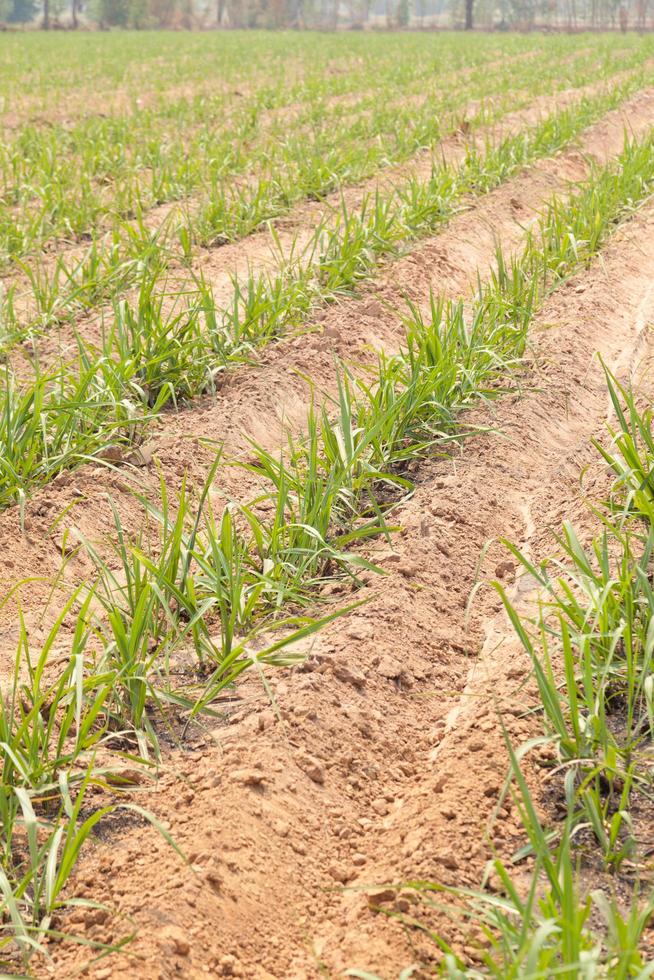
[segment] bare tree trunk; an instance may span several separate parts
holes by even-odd
[[[43,14],[42,29],[46,30],[50,30],[50,5],[49,0],[44,0],[43,5]]]
[[[577,15],[576,0],[572,0],[571,5],[571,11],[573,30],[577,30]]]
[[[474,0],[465,0],[465,30],[473,30],[473,8]]]
[[[78,29],[78,0],[72,0],[71,7],[71,21],[73,29]]]
[[[284,28],[299,29],[301,25],[301,19],[300,0],[287,0],[281,7],[281,24]]]
[[[223,21],[224,17],[226,4],[226,0],[217,0],[217,22],[218,26],[222,26]]]

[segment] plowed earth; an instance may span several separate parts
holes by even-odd
[[[70,892],[110,908],[68,912],[57,925],[87,940],[112,944],[135,932],[125,950],[86,967],[92,978],[242,977],[257,980],[303,980],[359,967],[389,980],[411,962],[426,976],[436,951],[421,934],[372,907],[418,915],[409,895],[382,887],[421,878],[452,885],[478,885],[493,850],[508,859],[524,838],[510,803],[498,804],[507,769],[502,724],[517,747],[542,729],[526,709],[533,700],[529,666],[490,587],[475,587],[497,577],[520,607],[529,610],[534,582],[520,574],[499,538],[507,537],[540,559],[555,549],[553,534],[565,517],[589,529],[588,504],[605,489],[607,479],[589,448],[591,437],[601,435],[609,409],[598,353],[622,381],[640,377],[650,351],[649,325],[654,311],[654,206],[647,206],[620,227],[597,260],[552,294],[533,324],[520,389],[469,415],[470,425],[494,430],[467,440],[460,452],[419,464],[414,495],[393,514],[402,531],[365,552],[387,575],[370,575],[355,597],[370,600],[307,643],[302,666],[243,679],[225,707],[224,717],[197,731],[185,748],[168,752],[157,784],[144,782],[132,798],[158,815],[188,858],[187,866],[152,827],[133,820],[108,822],[80,865]],[[588,157],[606,162],[620,151],[625,127],[642,134],[654,124],[654,93],[646,90],[584,134],[578,146],[540,163],[471,205],[442,231],[384,269],[359,295],[323,310],[310,333],[266,348],[259,364],[234,371],[217,397],[165,418],[146,446],[138,469],[83,466],[32,497],[23,526],[13,509],[0,514],[0,534],[7,584],[19,575],[41,577],[20,595],[31,633],[38,640],[49,581],[61,564],[61,527],[52,521],[72,503],[65,525],[74,533],[96,536],[107,526],[111,493],[129,529],[136,530],[142,515],[129,491],[130,480],[146,493],[156,491],[157,463],[174,488],[184,473],[201,480],[213,456],[205,440],[224,440],[226,458],[244,457],[249,436],[272,448],[280,445],[284,425],[301,427],[311,397],[303,373],[322,391],[334,391],[334,356],[363,368],[374,348],[396,349],[403,338],[398,311],[407,296],[425,308],[430,294],[469,297],[477,277],[492,268],[496,240],[510,252],[547,199],[588,174]],[[89,961],[89,949],[69,942],[51,945],[52,961],[39,960],[40,975],[69,976]],[[429,921],[459,950],[474,958],[473,940],[458,923],[432,913]],[[223,497],[247,498],[254,486],[242,471],[224,466],[217,477]],[[3,668],[10,670],[16,636],[15,606],[9,602],[1,610]],[[325,592],[329,610],[352,598],[348,585],[331,584]],[[78,555],[66,566],[69,583],[81,581],[89,569]],[[545,781],[535,759],[528,776],[539,792]]]

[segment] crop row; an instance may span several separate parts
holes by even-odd
[[[352,107],[315,101],[289,121],[282,116],[261,125],[273,97],[251,99],[228,113],[224,96],[197,101],[179,100],[164,112],[157,106],[132,116],[95,117],[72,126],[28,127],[0,149],[0,184],[6,208],[0,223],[0,263],[8,266],[56,239],[83,241],[108,233],[113,241],[126,220],[139,219],[154,206],[198,196],[186,234],[202,245],[238,239],[303,199],[319,199],[343,185],[352,184],[433,144],[460,125],[462,113],[472,100],[498,100],[497,106],[483,104],[476,115],[488,122],[534,97],[563,87],[581,85],[598,69],[595,51],[562,65],[543,56],[515,66],[519,80],[503,66],[477,68],[458,90],[446,77],[430,83],[420,105],[399,103],[396,77],[377,78],[375,90]],[[642,65],[649,52],[644,46],[625,58],[605,59],[600,68],[599,79]]]
[[[261,98],[271,104],[282,83],[286,105],[325,96],[341,96],[375,86],[376,77],[394,76],[398,87],[471,65],[514,58],[528,59],[546,49],[554,60],[578,50],[576,39],[479,35],[471,39],[410,35],[392,39],[381,36],[323,36],[319,45],[300,34],[250,33],[176,35],[173,42],[159,33],[87,35],[70,39],[64,35],[3,37],[0,48],[2,109],[9,113],[12,126],[24,118],[45,125],[51,120],[113,111],[136,111],[156,100],[162,108],[183,93],[191,99],[223,91],[234,101],[260,93]],[[586,48],[593,47],[602,58],[614,45],[601,38],[587,38]],[[640,46],[641,41],[627,36],[619,46],[625,52]]]
[[[33,81],[34,102],[46,108],[60,99],[73,100],[77,91],[91,92],[109,100],[111,93],[127,96],[128,106],[144,94],[163,101],[178,89],[205,95],[204,82],[209,90],[234,85],[231,95],[241,99],[255,92],[274,93],[283,81],[289,103],[326,94],[346,94],[361,88],[379,70],[383,75],[394,71],[398,84],[486,59],[527,54],[539,48],[527,38],[475,38],[472,47],[455,38],[444,44],[441,39],[408,37],[398,46],[378,37],[363,40],[355,37],[322,38],[320,45],[299,34],[275,35],[264,34],[178,35],[171,44],[162,34],[142,32],[137,35],[89,36],[69,42],[64,36],[52,35],[48,38],[31,35],[19,42],[5,37],[0,53],[2,68],[2,96],[10,103],[23,94],[26,75]],[[552,47],[556,53],[574,51],[575,45],[562,37]],[[106,107],[90,103],[90,113]],[[607,44],[599,41],[598,49],[606,52]]]
[[[197,253],[193,242],[206,236],[208,226],[215,229],[217,220],[234,234],[245,235],[261,223],[270,211],[280,208],[281,185],[275,184],[262,191],[257,187],[236,189],[211,203],[209,213],[196,212],[176,217],[172,215],[154,232],[142,221],[124,222],[108,237],[92,244],[82,253],[69,258],[61,256],[23,265],[24,275],[29,282],[29,289],[25,293],[19,283],[6,286],[0,302],[0,322],[6,346],[37,328],[41,329],[86,311],[129,288],[157,278],[164,281],[181,262],[183,266],[191,266]],[[642,84],[647,76],[638,71],[613,86],[608,98],[601,92],[598,98],[582,101],[581,115],[592,121],[591,106],[611,108],[617,106]],[[314,243],[320,239],[323,229],[338,222],[339,212],[330,216],[331,208],[325,207],[324,218],[311,238]],[[193,291],[193,281],[188,281],[182,288],[187,294]],[[445,176],[453,167],[435,165]],[[558,147],[551,145],[550,152]]]

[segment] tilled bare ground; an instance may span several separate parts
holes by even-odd
[[[601,430],[609,406],[597,352],[625,379],[648,352],[647,328],[654,306],[654,207],[648,206],[619,231],[594,265],[553,295],[534,324],[522,392],[474,414],[471,422],[490,423],[502,434],[468,441],[461,454],[421,465],[415,495],[396,514],[403,529],[391,543],[372,546],[368,555],[388,572],[383,581],[371,574],[360,596],[371,601],[317,635],[303,667],[267,675],[273,700],[252,676],[243,682],[225,720],[167,759],[157,787],[144,787],[137,800],[163,818],[192,863],[189,869],[148,826],[113,827],[82,864],[73,891],[117,910],[115,916],[81,910],[66,918],[66,926],[96,941],[113,942],[136,927],[137,936],[124,953],[89,968],[91,977],[196,977],[311,978],[360,966],[391,980],[402,966],[431,955],[424,941],[371,910],[363,887],[423,877],[450,884],[478,884],[491,845],[507,857],[522,837],[513,811],[506,805],[486,836],[507,766],[497,709],[517,745],[538,729],[522,716],[529,693],[529,669],[490,588],[468,601],[478,577],[502,579],[519,603],[528,603],[532,584],[519,576],[501,545],[492,542],[478,568],[486,544],[507,536],[541,558],[552,546],[551,533],[565,516],[587,523],[580,472],[592,459],[588,440]],[[243,431],[273,445],[280,439],[281,420],[272,410],[279,399],[285,419],[300,425],[307,403],[306,387],[292,378],[290,364],[330,387],[332,355],[360,359],[367,345],[397,346],[402,334],[392,308],[406,291],[423,303],[431,287],[450,296],[468,292],[476,269],[491,265],[496,234],[507,248],[519,244],[522,226],[552,191],[587,172],[582,155],[575,150],[532,169],[474,206],[439,236],[387,268],[366,298],[328,310],[316,335],[286,341],[267,351],[259,371],[237,372],[217,400],[172,418],[150,446],[173,482],[188,468],[197,478],[206,466],[197,438],[225,438],[230,454],[243,450]],[[35,497],[22,538],[15,513],[0,514],[0,539],[22,573],[50,574],[61,560],[47,527],[68,502],[83,500],[72,512],[86,531],[105,526],[107,489],[120,496],[121,508],[135,527],[137,511],[120,489],[124,477],[86,466]],[[619,150],[621,125],[607,117],[585,149],[605,159]],[[90,954],[62,944],[42,971],[65,977]],[[641,132],[652,124],[652,95],[644,92],[632,109]],[[466,949],[468,937],[445,919],[438,924],[457,948]],[[24,604],[37,611],[46,592],[35,585]],[[6,606],[4,655],[10,657],[12,626]],[[339,605],[351,596],[330,586],[329,601]],[[602,484],[602,471],[591,469],[583,486]],[[156,475],[145,466],[139,482],[153,488]],[[239,481],[226,475],[226,490],[237,494]],[[71,561],[71,580],[84,572]]]

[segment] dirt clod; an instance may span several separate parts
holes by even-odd
[[[224,954],[219,961],[219,975],[227,977],[237,977],[242,976],[242,972],[240,964],[236,957],[231,954]]]
[[[394,902],[396,895],[395,889],[389,888],[381,888],[369,892],[367,897],[369,906],[374,907],[372,908]]]
[[[452,849],[444,849],[435,854],[435,858],[437,862],[447,869],[454,870],[458,869],[459,865],[459,861]]]
[[[265,782],[265,777],[262,771],[254,769],[240,769],[234,771],[229,774],[229,778],[231,782],[246,786],[257,787],[261,785]]]
[[[191,947],[186,935],[182,929],[176,926],[171,926],[166,927],[161,934],[161,938],[163,943],[171,947],[174,954],[183,957],[189,956]]]
[[[352,685],[356,688],[361,688],[365,685],[366,679],[365,674],[357,668],[345,663],[336,663],[333,668],[333,673],[339,680]]]
[[[403,669],[400,663],[389,655],[384,655],[381,660],[377,668],[378,673],[383,677],[393,680],[399,678]]]
[[[316,784],[321,785],[325,784],[325,767],[314,757],[305,753],[298,753],[296,760],[300,769]]]

